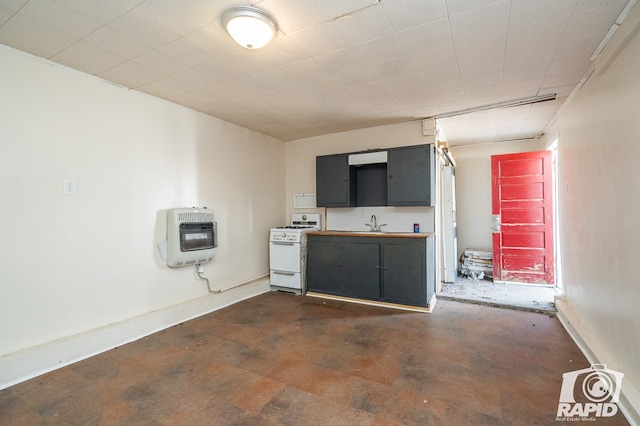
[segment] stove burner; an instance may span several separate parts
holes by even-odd
[[[303,226],[290,225],[286,226],[282,226],[276,228],[278,229],[302,229],[313,228],[313,226]]]

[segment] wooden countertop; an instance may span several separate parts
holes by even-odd
[[[328,236],[343,236],[366,237],[391,238],[419,238],[423,239],[432,237],[436,234],[425,232],[416,233],[410,232],[379,232],[357,231],[347,231],[328,230],[324,231],[310,231],[306,232],[307,235]]]

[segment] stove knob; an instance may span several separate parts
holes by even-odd
[[[287,234],[286,233],[282,233],[281,236],[282,239],[286,239]]]

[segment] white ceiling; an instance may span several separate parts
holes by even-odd
[[[591,56],[628,3],[624,0],[147,0],[0,0],[0,43],[40,56],[127,87],[165,99],[285,141],[380,125],[412,121],[449,112],[553,93],[558,99],[526,106],[498,109],[438,120],[451,145],[531,138],[542,134],[560,107],[591,66]],[[272,43],[259,51],[247,50],[235,44],[220,26],[220,16],[228,7],[240,4],[254,4],[275,16],[280,30]]]

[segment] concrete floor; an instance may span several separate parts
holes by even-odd
[[[537,425],[554,423],[564,373],[590,366],[555,316],[441,300],[430,314],[269,292],[0,391],[0,425],[297,425]],[[598,419],[597,424],[628,424],[620,412],[613,418]]]
[[[561,293],[554,287],[505,283],[496,283],[486,280],[473,280],[468,278],[458,277],[455,283],[443,283],[441,291],[437,295],[438,300],[450,300],[487,305],[491,306],[545,313],[556,313],[554,298]]]

